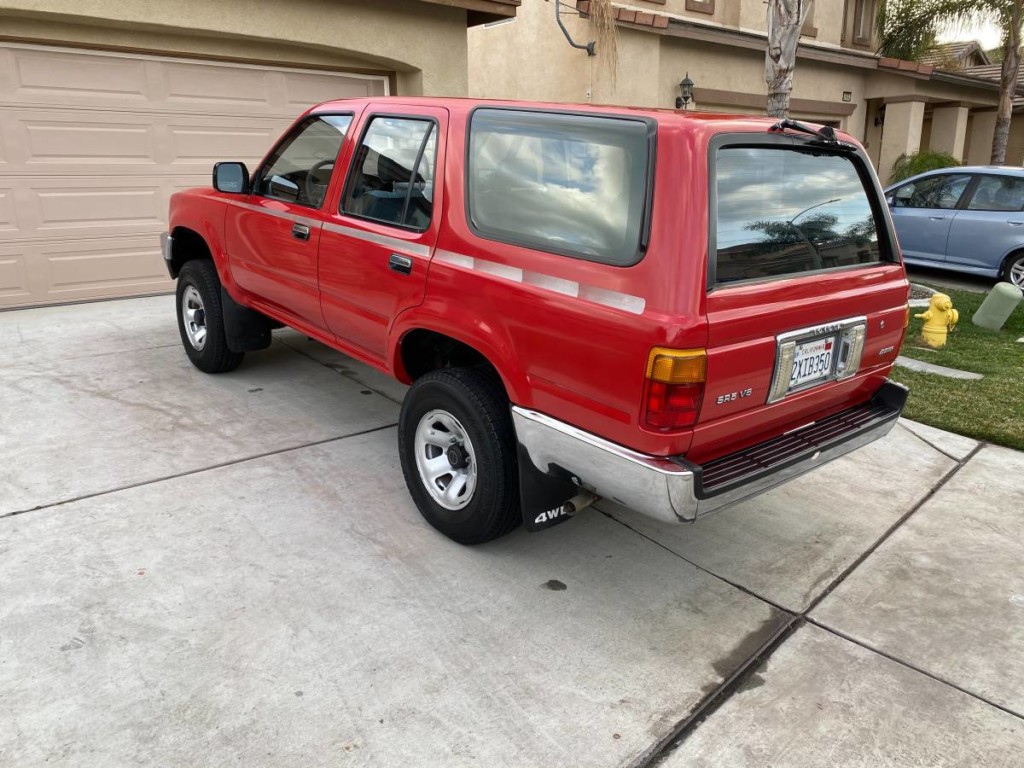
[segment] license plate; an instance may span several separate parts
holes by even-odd
[[[828,379],[831,375],[836,344],[836,337],[829,336],[796,344],[789,386],[789,390],[809,384]]]

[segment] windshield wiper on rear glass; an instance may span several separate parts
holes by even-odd
[[[784,118],[767,129],[771,133],[783,133],[788,130],[803,133],[815,137],[810,143],[824,145],[837,149],[854,150],[854,145],[839,140],[834,129],[830,126],[823,126],[816,128],[788,118]]]

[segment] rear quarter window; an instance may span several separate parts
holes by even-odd
[[[642,254],[654,129],[645,121],[587,115],[575,115],[478,108],[471,116],[467,169],[467,202],[469,221],[476,234],[489,239],[623,267],[637,262]]]
[[[871,202],[874,191],[856,167],[854,155],[784,146],[726,147],[718,149],[716,160],[716,222],[712,223],[715,238],[715,278],[718,285],[803,274],[839,268],[875,264],[883,260],[878,234],[883,227]]]

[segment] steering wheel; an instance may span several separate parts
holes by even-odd
[[[317,187],[326,187],[330,183],[328,178],[328,184],[318,184],[315,180],[319,171],[328,166],[334,167],[335,159],[329,159],[315,163],[310,169],[305,178],[304,187],[304,191],[308,202],[319,207],[322,202],[321,196],[318,192]]]

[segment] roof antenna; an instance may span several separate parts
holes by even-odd
[[[561,4],[561,0],[554,0],[555,14],[558,25],[567,40],[572,47],[577,49],[586,50],[589,56],[596,56],[595,46],[597,41],[592,41],[584,45],[576,43],[571,37],[560,16]]]

